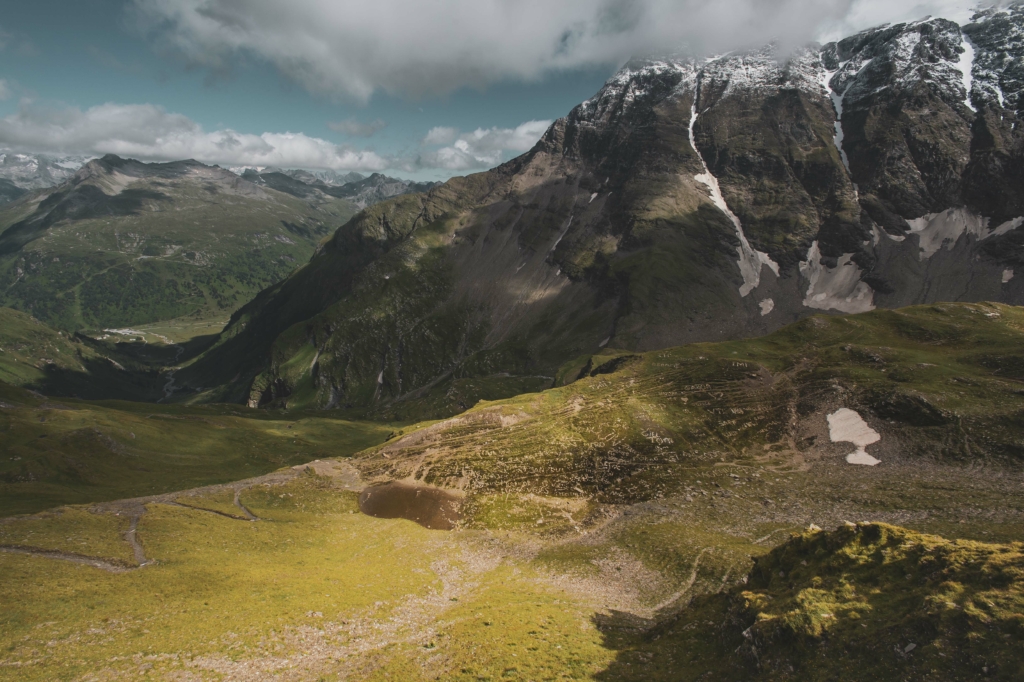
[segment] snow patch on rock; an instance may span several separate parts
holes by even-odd
[[[1012,268],[1008,268],[1003,271],[1001,280],[1003,284],[1007,283],[1012,280],[1014,275],[1014,271]]]
[[[813,309],[826,310],[834,309],[846,313],[859,313],[873,310],[873,291],[869,285],[861,281],[862,271],[852,260],[853,254],[845,254],[839,258],[835,268],[828,268],[822,263],[818,242],[814,241],[809,249],[807,260],[799,264],[800,273],[810,282],[802,305]]]
[[[856,448],[855,452],[846,455],[847,463],[873,466],[881,462],[866,452],[866,447],[881,440],[880,434],[871,428],[856,411],[846,408],[842,408],[827,416],[829,426],[830,438],[832,442],[851,442]]]
[[[957,65],[962,75],[963,86],[966,94],[964,102],[967,107],[976,112],[976,110],[971,101],[971,95],[973,84],[973,79],[972,75],[975,55],[974,47],[966,35],[961,34],[963,51]]]
[[[580,104],[576,113],[580,119],[591,122],[607,118],[617,111],[626,111],[638,100],[647,96],[655,82],[666,77],[682,76],[685,85],[692,82],[695,76],[695,68],[691,59],[682,55],[670,55],[663,58],[653,59],[632,59],[610,78],[596,95]]]
[[[759,303],[761,311],[761,316],[765,316],[769,314],[774,308],[774,301],[770,298],[766,298]]]
[[[722,97],[727,96],[737,90],[775,90],[781,87],[817,94],[821,67],[819,51],[815,49],[802,48],[790,53],[780,50],[778,45],[773,43],[761,48],[740,53],[732,53],[719,57],[711,57],[706,62],[701,75],[708,87],[715,90],[722,86]]]
[[[717,178],[711,173],[696,144],[694,130],[698,115],[696,107],[697,94],[691,107],[691,117],[689,129],[689,137],[691,145],[700,160],[704,172],[695,176],[695,180],[703,184],[708,188],[712,202],[726,215],[735,226],[740,244],[737,248],[738,264],[743,281],[739,290],[743,298],[759,285],[762,266],[767,266],[775,275],[779,276],[779,266],[765,253],[753,249],[746,238],[740,220],[729,208],[722,194]]]
[[[842,63],[837,71],[823,71],[822,85],[832,102],[836,115],[834,123],[834,132],[833,141],[840,155],[842,162],[848,173],[850,172],[850,166],[847,154],[843,147],[844,134],[842,126],[843,104],[843,99],[850,86],[848,85],[841,94],[833,90],[830,84],[835,75],[844,68],[845,63]]]
[[[948,249],[952,249],[962,235],[967,234],[973,236],[980,241],[990,237],[1004,234],[1024,224],[1024,217],[1019,217],[1003,223],[995,228],[989,229],[989,218],[978,215],[965,208],[954,208],[938,213],[925,215],[919,218],[907,221],[912,234],[918,235],[920,250],[920,260],[925,260],[935,254],[946,243]]]

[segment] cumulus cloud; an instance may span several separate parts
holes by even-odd
[[[138,28],[194,64],[219,72],[230,69],[234,59],[252,57],[269,62],[313,93],[367,100],[376,90],[413,97],[450,92],[464,86],[479,87],[504,79],[535,80],[554,70],[617,64],[634,55],[685,48],[698,53],[717,53],[774,40],[793,46],[826,36],[840,29],[851,32],[882,23],[933,15],[967,17],[974,2],[959,0],[563,0],[377,0],[373,3],[320,0],[131,0],[131,17]]]
[[[448,127],[438,126],[431,129],[424,138],[422,143],[426,145],[445,145],[450,144],[458,138],[459,130],[453,127]]]
[[[389,161],[373,152],[355,150],[299,133],[280,133],[246,134],[227,129],[208,132],[189,118],[149,104],[136,105],[104,104],[84,110],[73,108],[55,109],[35,106],[24,101],[16,112],[0,120],[0,146],[24,151],[91,154],[109,153],[147,160],[174,160],[191,158],[207,163],[332,169],[337,170],[378,171],[389,167]]]
[[[380,119],[376,119],[368,123],[363,123],[354,118],[350,118],[345,120],[334,122],[330,122],[326,125],[331,129],[349,136],[358,137],[370,137],[387,127],[388,123]]]
[[[229,69],[235,59],[253,57],[267,61],[312,92],[366,101],[376,90],[410,96],[446,93],[465,86],[481,86],[504,79],[534,80],[553,70],[620,63],[632,55],[687,46],[697,52],[717,52],[774,38],[795,43],[810,39],[826,24],[844,19],[855,0],[548,0],[378,0],[372,3],[300,0],[132,0],[135,24],[165,47],[173,49],[195,64],[217,71]]]
[[[521,124],[515,128],[479,128],[471,132],[461,133],[456,128],[436,127],[430,130],[423,140],[423,145],[446,145],[435,149],[423,150],[417,161],[417,166],[457,171],[492,167],[503,161],[507,153],[522,153],[533,147],[552,122],[533,120]]]

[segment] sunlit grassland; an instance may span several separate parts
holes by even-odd
[[[65,504],[86,503],[174,491],[257,476],[284,466],[303,463],[319,458],[346,456],[384,440],[394,426],[339,418],[326,413],[265,413],[234,406],[191,407],[120,402],[51,401],[18,389],[0,386],[0,515],[34,512]]]
[[[120,464],[184,433],[234,481],[248,460],[227,453],[256,453],[261,470],[356,452],[346,460],[370,483],[403,479],[461,489],[464,519],[455,532],[428,531],[408,521],[379,520],[358,513],[354,494],[336,479],[289,470],[273,481],[178,494],[148,504],[135,535],[153,564],[122,574],[41,556],[0,553],[0,676],[8,679],[278,677],[296,679],[1018,679],[1022,658],[1024,488],[1021,473],[1024,310],[987,304],[924,306],[848,317],[815,317],[761,339],[676,348],[635,355],[610,352],[576,361],[556,389],[483,403],[448,421],[411,425],[346,422],[325,412],[66,402],[72,410],[11,389],[2,418],[21,425],[21,447],[69,433],[84,438],[80,424],[87,412],[103,438],[57,440],[63,463],[83,442]],[[125,538],[125,512],[139,515],[137,502],[57,509],[38,516],[7,519],[0,543],[132,561]],[[846,463],[849,444],[830,442],[825,415],[842,405],[856,409],[881,435],[878,468]],[[151,480],[113,465],[103,471],[138,496]],[[168,458],[178,490],[193,473],[190,449]],[[27,429],[57,428],[41,440]]]

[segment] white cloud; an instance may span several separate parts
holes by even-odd
[[[354,118],[350,118],[345,120],[334,122],[330,122],[326,125],[331,129],[349,136],[358,137],[370,137],[387,127],[387,123],[381,119],[376,119],[368,123],[363,123]]]
[[[458,128],[438,126],[431,129],[424,138],[422,143],[426,145],[443,145],[450,144],[457,139],[459,132]]]
[[[217,72],[228,70],[236,59],[252,57],[268,62],[313,93],[367,100],[376,90],[413,97],[446,93],[462,87],[479,87],[505,79],[532,80],[554,70],[618,64],[635,55],[685,49],[700,53],[722,52],[773,40],[792,46],[883,23],[932,15],[966,19],[976,2],[961,0],[563,0],[376,0],[372,3],[328,0],[131,0],[131,16],[138,29],[194,64]]]
[[[0,101],[4,101],[11,98],[13,95],[12,89],[9,83],[6,79],[0,79]]]
[[[620,63],[632,55],[688,46],[698,52],[721,51],[774,38],[801,43],[846,16],[855,0],[558,0],[377,0],[371,3],[319,0],[132,0],[134,23],[163,47],[172,49],[196,65],[219,71],[229,69],[237,58],[255,57],[270,63],[312,92],[366,101],[376,91],[413,96],[447,93],[464,86],[478,87],[504,79],[534,80],[553,70]]]
[[[160,107],[146,104],[136,105],[105,104],[82,110],[77,108],[49,109],[23,102],[16,113],[0,119],[0,146],[24,151],[96,154],[108,153],[147,160],[175,160],[191,158],[207,163],[237,166],[248,165],[315,168],[338,170],[379,171],[389,167],[389,161],[373,152],[355,150],[299,133],[264,133],[260,135],[241,133],[228,129],[208,132],[186,116],[167,112]]]
[[[479,128],[471,132],[460,134],[456,128],[436,127],[430,130],[423,141],[424,145],[448,145],[422,152],[417,161],[417,166],[443,169],[454,171],[488,168],[501,163],[509,152],[518,154],[530,150],[553,122],[533,120],[523,123],[515,128]]]
[[[927,16],[942,17],[961,23],[969,21],[977,6],[994,4],[992,3],[980,3],[961,0],[934,0],[898,2],[891,0],[854,0],[846,14],[839,20],[832,22],[825,22],[819,30],[817,39],[822,42],[839,39],[861,30],[887,23],[895,23],[918,20]]]

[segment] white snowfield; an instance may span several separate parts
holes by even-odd
[[[870,286],[861,281],[862,271],[852,260],[853,254],[845,254],[838,260],[835,268],[828,268],[821,261],[821,255],[818,243],[815,239],[808,252],[807,260],[799,263],[800,274],[810,282],[802,305],[814,309],[825,310],[834,309],[846,313],[857,313],[866,312],[874,309],[873,299],[874,293]]]
[[[866,447],[881,440],[880,434],[871,428],[856,411],[846,408],[842,408],[827,416],[831,442],[849,442],[855,446],[856,450],[846,456],[846,461],[851,464],[874,466],[881,462],[866,452]]]
[[[694,103],[691,107],[691,117],[689,129],[689,140],[701,163],[705,173],[694,176],[695,180],[703,184],[708,188],[712,202],[727,216],[734,225],[740,244],[737,248],[738,264],[743,281],[739,289],[741,297],[745,297],[760,284],[762,266],[766,266],[778,277],[780,273],[779,266],[766,253],[755,250],[749,243],[745,235],[740,219],[729,208],[722,194],[717,178],[711,173],[698,148],[695,141],[694,127],[698,118],[696,104],[697,96],[695,92]]]
[[[920,259],[924,260],[931,257],[946,243],[948,249],[952,249],[961,236],[966,233],[981,241],[993,236],[999,236],[1019,227],[1024,223],[1024,217],[1019,217],[1003,223],[993,228],[989,228],[989,218],[977,215],[966,208],[953,208],[942,212],[923,216],[919,218],[907,221],[911,232],[918,235],[920,248]]]

